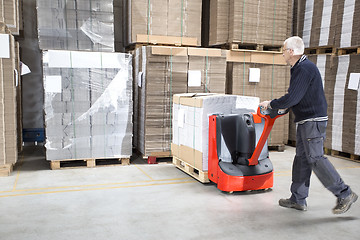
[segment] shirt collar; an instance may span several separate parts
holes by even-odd
[[[297,64],[303,62],[306,58],[307,60],[307,57],[304,53],[300,58],[294,65],[295,66],[290,67],[292,68],[296,66]]]

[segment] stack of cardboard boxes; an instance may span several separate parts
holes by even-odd
[[[20,11],[21,9],[19,0],[0,0],[0,37],[1,41],[0,66],[0,116],[1,127],[0,132],[0,147],[0,175],[9,175],[12,170],[13,165],[17,162],[18,154],[22,149],[21,100],[21,84],[20,75],[19,52],[19,45],[15,40],[14,35],[19,35],[22,28]]]
[[[227,56],[228,66],[228,86],[232,94],[248,96],[259,97],[261,101],[270,100],[283,96],[287,91],[289,85],[290,73],[290,67],[286,65],[281,53],[275,53],[236,51],[238,52],[229,51]],[[268,139],[268,146],[282,146],[288,142],[289,119],[287,115],[277,120]]]
[[[329,149],[354,155],[360,155],[359,140],[360,142],[360,130],[359,126],[360,122],[359,113],[359,105],[360,99],[359,95],[360,69],[360,55],[344,55],[338,56],[327,54],[323,54],[319,55],[313,55],[308,58],[316,63],[324,79],[324,88],[328,105],[328,115],[329,117],[326,135],[325,147]]]
[[[22,29],[21,10],[21,5],[20,7],[21,2],[18,0],[0,0],[0,22],[4,22],[7,26],[11,33],[11,34],[15,35],[19,35],[20,30]]]
[[[253,44],[275,46],[281,46],[283,42],[289,35],[291,30],[292,8],[292,1],[287,0],[273,1],[246,1],[224,0],[215,0],[210,2],[210,12],[209,16],[210,20],[209,41],[209,45],[218,45],[230,43]]]
[[[18,59],[15,40],[13,34],[12,36],[4,23],[0,23],[0,38],[1,46],[0,55],[0,175],[8,175],[12,170],[12,166],[17,162],[18,150],[18,130],[17,123],[18,125],[17,104],[17,88],[19,85],[19,68]]]
[[[318,1],[308,0],[306,1],[294,1],[298,8],[298,19],[296,19],[298,24],[297,28],[298,30],[297,34],[304,38],[305,47],[309,48],[324,47],[346,48],[360,45],[360,34],[358,30],[360,27],[360,12],[355,10],[360,7],[360,2],[353,0],[330,0]]]
[[[125,20],[124,24],[126,32],[126,45],[137,43],[172,44],[190,46],[201,46],[201,18],[202,0],[142,0],[127,0],[124,7],[125,13]]]
[[[322,76],[326,98],[328,105],[328,114],[329,118],[325,146],[328,149],[355,155],[360,155],[360,150],[358,146],[360,129],[359,124],[360,120],[358,116],[359,90],[359,74],[360,70],[359,61],[359,53],[360,37],[359,32],[360,14],[357,10],[360,6],[360,2],[353,0],[334,0],[316,1],[309,0],[305,1],[296,1],[298,9],[298,17],[297,22],[298,34],[304,38],[305,47],[312,49],[316,49],[316,55],[309,55],[309,59],[315,63],[319,69]],[[290,132],[295,133],[295,125],[291,121]],[[295,140],[294,134],[290,134],[289,137]],[[321,50],[329,47],[329,51]]]
[[[149,156],[161,152],[168,152],[170,155],[172,136],[172,127],[171,123],[173,118],[172,107],[173,95],[181,93],[202,93],[206,92],[215,93],[225,93],[226,73],[226,51],[219,49],[209,49],[178,47],[152,46],[144,46],[135,50],[134,55],[134,138],[134,146],[145,156]]]

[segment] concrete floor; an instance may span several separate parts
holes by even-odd
[[[146,165],[141,159],[129,166],[121,166],[56,170],[50,170],[49,165],[44,158],[42,147],[26,147],[23,155],[11,176],[0,178],[0,239],[8,240],[30,239],[43,240],[72,239],[182,239],[308,239],[359,239],[360,209],[360,201],[353,205],[349,212],[342,215],[332,215],[331,210],[335,204],[336,199],[323,187],[315,176],[312,179],[310,195],[308,199],[308,211],[304,212],[278,207],[278,198],[289,197],[289,189],[291,178],[291,166],[295,148],[287,147],[285,152],[269,152],[276,172],[273,189],[266,192],[224,193],[218,190],[214,184],[203,184],[190,177],[170,164]],[[360,163],[331,157],[330,159],[343,177],[344,181],[350,185],[356,193],[360,193]]]

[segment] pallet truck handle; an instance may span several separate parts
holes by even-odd
[[[288,113],[290,109],[284,109],[286,110],[280,109],[269,109],[263,110],[262,108],[258,107],[257,112],[257,114],[253,114],[265,119],[265,122],[264,129],[260,138],[251,157],[248,161],[250,166],[253,165],[257,165],[258,163],[258,159],[261,153],[267,139],[271,131],[273,126],[276,119]]]

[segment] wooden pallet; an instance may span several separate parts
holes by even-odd
[[[360,46],[356,46],[358,47],[341,48],[338,49],[337,52],[338,55],[343,55],[356,54],[360,54]]]
[[[285,149],[285,144],[275,144],[273,145],[268,145],[268,150],[273,151],[283,152]]]
[[[288,145],[294,147],[296,147],[296,141],[294,140],[288,140]]]
[[[89,168],[103,166],[107,166],[122,165],[120,166],[129,165],[130,163],[130,158],[112,158],[110,159],[76,159],[56,160],[50,161],[50,167],[52,170],[68,168],[72,168],[87,167]]]
[[[1,165],[0,168],[0,177],[5,176],[9,176],[13,170],[13,164],[4,164],[6,165]]]
[[[261,52],[278,52],[278,53],[282,52],[282,46],[278,45],[274,46],[275,45],[270,45],[251,43],[247,43],[231,42],[233,43],[229,43],[214,45],[208,47],[211,48],[219,48],[227,50],[235,50],[233,51],[240,50],[258,51]]]
[[[187,47],[194,47],[198,46],[198,43],[197,38],[183,37],[168,36],[152,35],[144,35],[138,34],[135,42],[130,44],[126,48],[127,51],[130,51],[134,50],[139,47],[144,46],[152,45],[153,46],[166,46]]]
[[[229,43],[229,45],[228,49],[231,50],[251,50],[262,51],[281,52],[282,50],[282,46],[276,45],[276,46],[260,44],[248,43]]]
[[[135,155],[140,156],[143,160],[149,164],[167,163],[171,163],[172,161],[172,155],[170,151],[154,152],[147,153],[145,154],[142,153],[137,149],[132,150],[134,151]]]
[[[304,52],[305,54],[310,55],[328,54],[332,54],[335,55],[337,51],[337,49],[335,47],[331,46],[319,46],[321,47],[310,48],[306,48]]]
[[[330,155],[336,157],[344,159],[349,160],[360,162],[360,156],[355,154],[352,154],[344,152],[334,150],[326,148],[324,148],[324,152],[326,155]]]
[[[174,156],[173,159],[173,164],[178,168],[191,176],[199,181],[203,183],[209,183],[208,173],[207,171],[205,172],[198,169],[194,167],[180,159]]]

